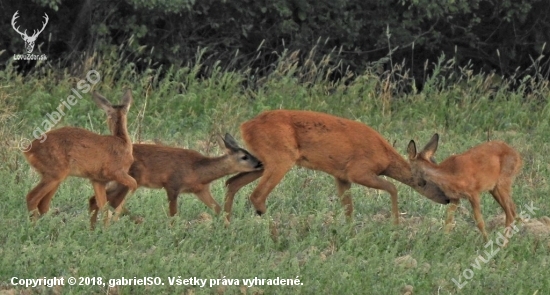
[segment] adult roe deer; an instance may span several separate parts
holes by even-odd
[[[489,191],[504,211],[506,216],[506,229],[510,226],[516,216],[516,207],[511,197],[511,187],[515,177],[521,168],[522,162],[519,153],[502,141],[494,141],[486,142],[476,146],[461,154],[450,156],[438,165],[432,158],[436,151],[438,146],[439,135],[436,133],[421,151],[417,154],[416,143],[412,139],[408,146],[408,154],[415,181],[421,183],[428,181],[438,186],[449,198],[451,203],[447,211],[445,226],[446,233],[451,230],[455,211],[461,198],[468,198],[473,210],[474,218],[481,233],[487,242],[488,239],[480,207],[480,194],[485,191]]]
[[[139,187],[158,188],[165,188],[169,202],[169,215],[174,216],[177,212],[177,198],[180,193],[193,193],[205,204],[219,214],[221,210],[220,205],[213,198],[210,191],[210,183],[215,180],[227,175],[261,169],[262,163],[248,152],[240,147],[230,134],[226,134],[222,142],[226,149],[225,153],[218,157],[207,157],[193,150],[149,144],[134,144],[133,151],[134,161],[128,173],[134,177]],[[129,188],[123,184],[113,183],[107,188],[107,199],[111,206],[118,207],[128,192]],[[97,206],[94,196],[89,199],[89,210],[97,212]],[[92,219],[96,218],[98,213],[93,213]]]
[[[248,150],[264,164],[263,170],[237,174],[226,182],[227,190],[224,210],[229,221],[234,196],[241,187],[261,177],[257,186],[251,194],[250,199],[258,214],[263,214],[266,210],[265,202],[269,194],[291,168],[296,165],[311,169],[323,171],[332,175],[336,180],[338,194],[349,218],[352,214],[353,208],[350,191],[351,183],[356,183],[368,187],[386,191],[391,195],[392,211],[394,223],[398,223],[397,189],[392,183],[378,176],[383,175],[390,177],[411,187],[423,195],[438,203],[448,204],[448,199],[437,186],[430,184],[423,187],[417,185],[413,180],[409,164],[379,133],[362,123],[318,112],[291,110],[275,110],[264,112],[241,125],[241,133]]]
[[[107,201],[105,185],[112,180],[126,184],[133,192],[137,187],[136,181],[127,173],[133,161],[132,150],[132,143],[127,131],[127,114],[132,102],[131,90],[127,90],[122,99],[122,105],[111,105],[107,99],[95,91],[92,96],[95,103],[106,112],[108,119],[108,125],[112,135],[100,135],[81,128],[71,127],[64,127],[47,132],[47,139],[41,143],[38,139],[33,141],[30,149],[24,153],[27,161],[41,176],[41,181],[27,194],[27,209],[32,212],[34,220],[49,210],[51,200],[59,186],[68,176],[87,178],[91,181],[97,200],[98,208],[104,208]],[[108,214],[105,214],[105,224],[108,224]],[[118,216],[122,206],[116,210]],[[91,223],[93,229],[96,223]]]

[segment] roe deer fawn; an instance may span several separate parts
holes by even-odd
[[[122,100],[122,105],[112,105],[102,96],[94,91],[93,96],[94,102],[106,112],[108,117],[108,124],[112,135],[99,135],[84,129],[73,127],[65,127],[47,132],[47,139],[42,142],[34,140],[30,149],[24,153],[27,161],[41,175],[41,181],[27,194],[27,209],[32,212],[33,220],[38,219],[38,213],[42,215],[49,210],[51,200],[62,181],[69,176],[87,178],[91,181],[95,193],[98,198],[98,207],[103,208],[107,201],[105,186],[109,181],[115,181],[126,184],[133,192],[137,187],[136,181],[127,173],[133,161],[132,150],[132,144],[127,132],[127,113],[132,102],[131,90],[127,90]],[[106,226],[108,223],[108,214],[104,214]],[[116,210],[118,216],[122,207]],[[92,229],[96,225],[92,223]]]
[[[485,191],[489,191],[504,211],[506,216],[506,229],[510,226],[516,216],[516,207],[511,197],[511,187],[515,177],[521,168],[522,162],[519,153],[502,141],[492,141],[480,144],[461,154],[450,156],[438,165],[432,158],[438,147],[439,135],[436,133],[422,150],[418,154],[415,143],[412,139],[408,146],[408,155],[415,181],[421,186],[427,181],[434,183],[449,197],[451,203],[447,211],[445,226],[446,233],[451,230],[455,211],[461,198],[468,198],[473,210],[474,218],[481,233],[487,242],[488,239],[480,207],[480,194]]]
[[[262,177],[249,198],[259,215],[266,212],[265,202],[269,194],[291,168],[296,165],[311,169],[323,171],[335,177],[339,197],[348,217],[352,216],[353,208],[350,191],[351,183],[356,183],[368,187],[387,191],[391,196],[393,223],[398,224],[397,189],[392,183],[378,176],[384,175],[406,184],[433,201],[446,204],[449,200],[436,185],[418,186],[413,180],[409,164],[379,133],[362,123],[318,112],[291,110],[275,110],[264,112],[241,125],[241,132],[248,150],[263,163],[264,170],[237,174],[226,182],[227,189],[225,205],[226,218],[229,222],[234,196],[242,186]]]
[[[230,134],[226,134],[223,141],[226,151],[224,155],[217,157],[207,157],[193,150],[149,144],[134,144],[133,150],[134,162],[129,171],[130,175],[134,177],[139,187],[158,188],[165,188],[169,202],[169,215],[174,216],[177,212],[177,198],[180,193],[193,193],[205,204],[219,214],[221,210],[220,206],[211,195],[210,186],[211,182],[224,176],[240,172],[254,171],[262,168],[262,163],[248,152],[240,147]],[[129,189],[126,185],[119,183],[111,183],[107,190],[107,199],[111,206],[116,207],[123,201]],[[96,199],[92,196],[89,201],[89,211],[97,211]],[[91,218],[96,219],[97,212]]]

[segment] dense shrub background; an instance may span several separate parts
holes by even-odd
[[[210,0],[176,0],[76,1],[50,0],[12,1],[0,2],[0,39],[3,44],[0,59],[3,68],[14,54],[23,53],[23,41],[11,27],[10,20],[16,10],[20,11],[19,25],[30,30],[40,27],[41,17],[46,12],[50,18],[47,28],[38,38],[37,48],[48,56],[52,65],[77,71],[94,52],[106,53],[124,51],[125,62],[134,62],[140,70],[152,65],[177,66],[196,60],[199,52],[204,65],[217,65],[227,69],[254,68],[261,75],[271,70],[270,65],[285,51],[300,50],[300,57],[303,61],[316,45],[316,55],[310,58],[318,59],[330,52],[339,56],[333,61],[338,70],[333,73],[336,79],[348,69],[356,73],[362,72],[371,62],[379,61],[381,70],[390,68],[393,63],[403,64],[419,82],[426,78],[425,63],[430,64],[443,54],[454,59],[460,67],[470,62],[475,71],[494,72],[506,76],[524,76],[541,70],[534,68],[546,65],[546,59],[534,61],[550,50],[545,44],[550,38],[550,6],[543,0],[365,0],[255,0],[234,0],[230,1]],[[32,70],[36,63],[18,61],[17,65],[24,71]]]

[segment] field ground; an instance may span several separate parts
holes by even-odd
[[[3,105],[0,181],[4,188],[0,211],[0,294],[364,294],[412,294],[456,294],[550,294],[550,225],[549,221],[550,165],[548,86],[543,85],[530,93],[485,87],[486,76],[469,76],[459,83],[446,84],[436,80],[421,93],[398,97],[379,95],[376,77],[365,74],[347,85],[322,81],[307,85],[298,82],[286,71],[269,79],[258,89],[243,89],[238,74],[220,73],[210,79],[195,79],[192,70],[173,72],[150,88],[146,87],[150,77],[120,70],[118,79],[104,66],[97,71],[104,74],[95,88],[114,101],[120,99],[123,86],[133,85],[135,103],[130,110],[129,129],[134,140],[159,140],[168,145],[192,148],[211,155],[221,153],[211,139],[213,134],[231,132],[239,142],[238,125],[264,110],[281,108],[318,110],[361,121],[378,130],[404,156],[408,140],[414,139],[423,144],[437,131],[441,136],[437,160],[467,149],[490,138],[506,141],[522,154],[524,165],[513,187],[513,198],[520,212],[532,208],[531,220],[519,224],[507,247],[501,248],[504,225],[502,210],[487,192],[482,196],[482,212],[488,226],[491,244],[486,246],[474,223],[469,202],[463,201],[456,215],[456,226],[449,235],[442,230],[446,207],[431,202],[404,185],[397,183],[402,224],[394,226],[389,218],[390,199],[388,194],[354,185],[352,191],[355,208],[353,221],[347,222],[337,197],[333,179],[324,173],[297,168],[290,171],[268,198],[268,213],[261,217],[256,217],[246,201],[255,184],[243,188],[236,197],[231,226],[226,228],[221,217],[216,216],[192,195],[179,195],[179,215],[173,218],[167,217],[168,204],[164,190],[139,189],[127,202],[127,208],[143,220],[137,225],[127,216],[105,228],[101,226],[90,232],[87,200],[93,191],[87,180],[71,178],[62,184],[52,202],[52,210],[31,226],[24,197],[40,178],[25,161],[17,146],[23,138],[32,138],[32,133],[70,92],[75,80],[62,77],[51,83],[52,76],[24,78],[7,71],[2,73],[0,101]],[[108,284],[108,279],[159,277],[164,286],[75,286],[26,288],[9,284],[13,277],[22,278],[65,277],[99,277]],[[78,126],[106,134],[105,116],[92,102],[88,93],[55,126]],[[206,286],[171,286],[171,278],[193,278],[208,279]],[[224,188],[222,179],[212,185],[213,196],[223,205]],[[299,280],[300,285],[268,285],[266,280],[277,278]],[[264,285],[244,286],[244,279],[266,279]],[[239,279],[238,286],[228,286],[229,280]]]

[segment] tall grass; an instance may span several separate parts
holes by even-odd
[[[260,75],[254,67],[230,72],[216,65],[207,67],[200,62],[205,51],[199,51],[198,58],[182,68],[151,67],[138,70],[129,58],[115,53],[90,55],[76,71],[57,71],[45,66],[23,78],[12,66],[0,74],[0,117],[1,154],[0,181],[4,188],[0,228],[0,289],[17,289],[32,293],[149,294],[153,293],[218,294],[397,294],[407,285],[413,285],[415,294],[482,293],[546,294],[550,287],[545,271],[550,260],[550,242],[547,234],[536,235],[523,231],[488,264],[475,272],[475,277],[461,290],[451,281],[472,263],[484,246],[465,204],[457,214],[457,226],[449,236],[441,232],[446,207],[430,202],[398,183],[400,212],[406,213],[402,225],[393,227],[389,218],[389,195],[370,189],[352,187],[356,210],[353,223],[346,222],[331,177],[319,172],[302,169],[292,170],[269,196],[267,216],[254,217],[246,199],[255,185],[246,186],[237,196],[231,227],[227,228],[200,202],[190,196],[180,196],[180,214],[172,220],[166,216],[167,204],[164,191],[141,189],[126,203],[132,212],[146,218],[139,226],[126,217],[107,228],[88,231],[87,199],[93,192],[88,182],[75,178],[65,181],[54,198],[51,211],[32,227],[28,221],[24,196],[38,182],[38,177],[24,160],[16,145],[23,138],[32,138],[32,132],[91,69],[98,71],[103,78],[94,88],[115,101],[121,96],[123,87],[132,87],[135,100],[129,115],[129,129],[134,140],[157,140],[169,145],[194,148],[204,153],[219,154],[211,140],[213,134],[230,132],[239,140],[239,124],[265,110],[284,108],[321,111],[363,122],[376,129],[403,154],[409,139],[425,142],[435,131],[442,136],[437,158],[441,159],[489,139],[505,140],[520,151],[524,160],[524,167],[514,186],[513,197],[519,208],[532,202],[539,209],[537,218],[547,214],[550,170],[548,83],[538,77],[527,77],[520,81],[499,78],[492,74],[475,74],[467,67],[459,68],[452,59],[441,58],[426,77],[422,92],[416,89],[412,79],[400,64],[385,71],[377,64],[363,73],[355,74],[340,68],[337,51],[317,59],[313,48],[311,53],[286,52]],[[23,278],[84,276],[110,278],[149,276],[162,276],[165,286],[122,286],[114,288],[99,286],[66,286],[60,289],[14,287],[8,283],[12,276]],[[300,278],[302,286],[209,287],[169,286],[167,276],[210,278]],[[89,92],[55,126],[78,126],[104,134],[108,132],[102,113],[91,101]],[[482,202],[484,218],[490,223],[502,210],[491,197],[483,197]],[[223,203],[223,180],[213,184],[213,195]],[[416,266],[402,266],[394,260],[405,255],[415,258]],[[491,239],[504,225],[491,228]]]

